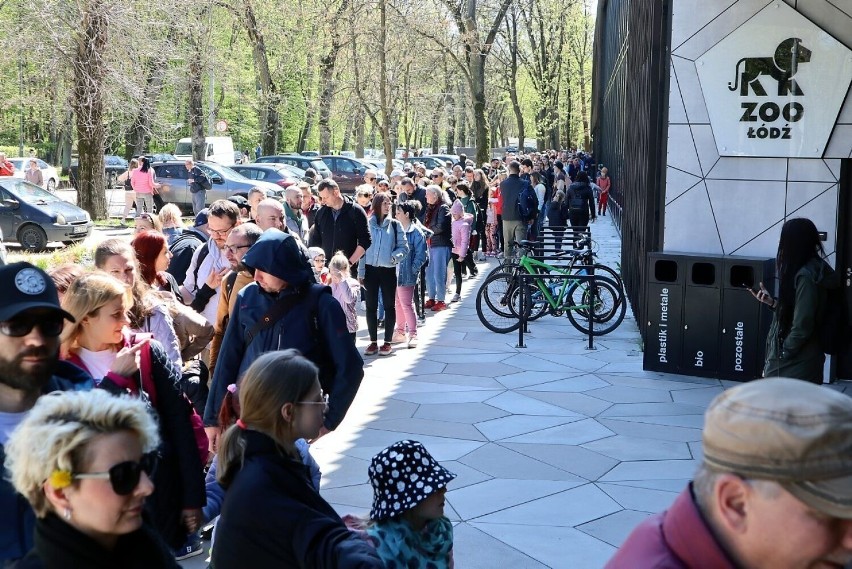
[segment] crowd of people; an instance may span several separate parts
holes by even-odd
[[[176,567],[179,560],[201,553],[201,528],[212,529],[211,567],[454,567],[453,527],[444,514],[444,496],[455,475],[438,463],[418,441],[399,441],[373,456],[367,473],[375,496],[369,516],[340,516],[320,494],[321,469],[311,455],[310,444],[339,427],[364,378],[363,356],[388,356],[400,343],[415,349],[426,310],[439,313],[461,297],[464,275],[476,276],[479,261],[511,251],[512,240],[534,238],[545,224],[583,226],[606,214],[612,180],[590,157],[543,154],[494,160],[480,168],[466,159],[429,171],[415,160],[388,177],[369,169],[353,197],[342,194],[333,179],[289,188],[281,202],[253,189],[246,198],[216,201],[196,213],[190,227],[183,227],[180,210],[169,204],[154,214],[143,201],[132,240],[108,239],[95,246],[92,267],[62,265],[45,272],[25,262],[0,267],[0,481],[0,561],[14,567]],[[669,510],[641,524],[610,563],[610,567],[790,567],[789,559],[840,567],[852,560],[852,461],[852,398],[798,380],[770,379],[729,390],[711,404],[705,427],[703,463],[693,482]],[[827,271],[816,229],[808,220],[787,221],[778,252],[781,285],[777,300],[763,286],[754,296],[775,310],[765,375],[786,375],[819,382],[824,358],[811,317],[828,301],[819,284],[837,276]],[[366,318],[366,349],[356,348],[360,312]],[[781,521],[801,532],[776,545]]]

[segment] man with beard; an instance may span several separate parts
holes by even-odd
[[[8,561],[22,557],[32,548],[35,517],[25,498],[16,493],[7,479],[3,464],[5,457],[4,447],[11,433],[33,407],[39,396],[53,391],[76,390],[90,390],[93,386],[92,378],[76,366],[58,360],[60,337],[66,319],[73,322],[73,317],[61,309],[55,285],[45,272],[27,263],[22,262],[0,267],[0,290],[4,291],[0,305],[0,513],[0,567]]]

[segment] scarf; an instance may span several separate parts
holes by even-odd
[[[412,569],[449,569],[451,560],[453,543],[453,524],[445,517],[428,522],[422,531],[416,533],[407,522],[399,518],[380,521],[367,528],[367,532],[376,545],[376,551],[389,569],[399,568]]]
[[[286,202],[283,203],[285,214],[288,218],[292,219],[301,225],[302,215],[302,209],[295,210],[289,206]]]

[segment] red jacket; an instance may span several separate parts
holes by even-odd
[[[13,176],[15,171],[14,164],[10,161],[6,160],[6,161],[0,163],[0,176]]]
[[[669,509],[659,514],[649,517],[635,528],[616,554],[606,565],[604,569],[736,569],[713,536],[694,500],[691,483],[677,498]]]

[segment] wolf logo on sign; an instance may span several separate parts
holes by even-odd
[[[809,63],[812,51],[801,44],[802,40],[798,38],[788,38],[779,44],[773,57],[752,57],[740,59],[736,66],[736,81],[728,83],[729,90],[736,91],[739,87],[741,96],[748,96],[750,85],[756,96],[767,96],[766,92],[758,79],[762,75],[769,75],[778,82],[777,96],[784,96],[790,93],[794,96],[801,96],[805,94],[793,78],[797,71],[799,63]]]

